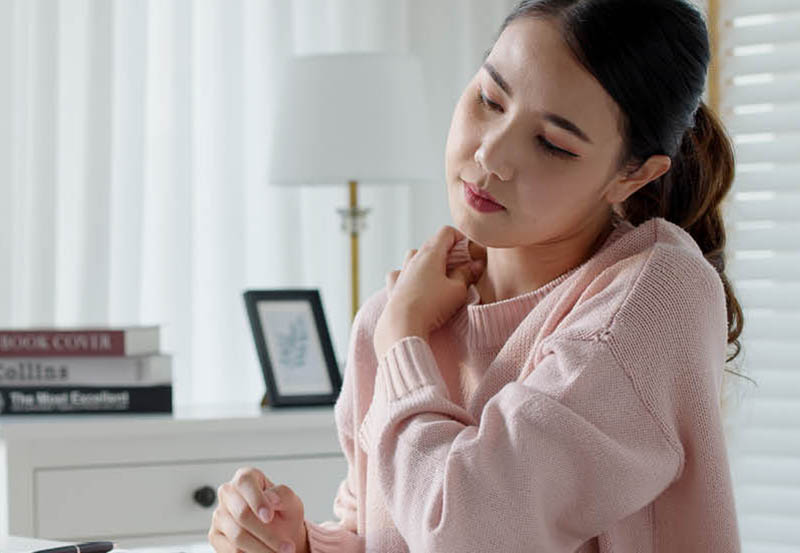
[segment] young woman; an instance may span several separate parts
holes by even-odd
[[[707,29],[701,14],[686,0],[524,0],[513,10],[455,108],[446,149],[446,182],[453,222],[406,257],[401,270],[388,274],[387,285],[364,302],[353,324],[343,389],[335,408],[339,438],[350,467],[333,503],[337,520],[318,524],[304,519],[302,501],[287,486],[275,484],[257,469],[245,468],[221,488],[208,539],[218,552],[405,552],[735,552],[741,549],[720,407],[723,366],[738,353],[743,314],[724,272],[725,235],[720,206],[733,181],[733,152],[722,125],[701,100],[710,56]],[[726,359],[729,342],[737,351]]]

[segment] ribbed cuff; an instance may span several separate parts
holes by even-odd
[[[449,401],[449,392],[428,342],[418,336],[408,336],[394,343],[385,353],[379,361],[376,374],[373,399],[359,427],[358,438],[362,449],[368,451],[390,414],[390,404],[406,397],[416,390],[433,386],[441,396]],[[416,401],[430,401],[430,399],[416,398]]]
[[[429,344],[422,338],[418,336],[409,336],[397,341],[387,350],[378,365],[377,372],[382,373],[375,378],[383,378],[388,401],[394,401],[419,388],[430,385],[440,386],[443,394],[447,396],[447,388]]]
[[[357,534],[342,527],[332,521],[327,521],[319,524],[306,520],[305,521],[310,549],[310,553],[363,553],[365,546],[363,538]]]
[[[447,272],[459,265],[471,261],[471,256],[469,252],[469,237],[465,237],[455,243],[448,254],[446,264],[446,270]]]

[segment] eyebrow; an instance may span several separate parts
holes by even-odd
[[[593,144],[590,138],[576,125],[567,119],[561,116],[551,112],[543,112],[544,119],[554,124],[575,135],[584,141]],[[513,98],[513,93],[511,87],[493,66],[488,62],[484,62],[483,67],[490,75],[497,84],[509,97]]]

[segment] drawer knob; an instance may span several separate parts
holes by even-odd
[[[194,491],[194,500],[202,506],[207,508],[213,506],[216,500],[216,494],[213,488],[209,486],[204,486]]]

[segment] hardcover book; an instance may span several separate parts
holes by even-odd
[[[36,388],[0,387],[0,415],[73,414],[104,413],[151,413],[172,411],[172,385],[161,385],[159,386],[127,387],[104,386],[98,387],[40,387]]]
[[[86,357],[0,358],[0,387],[94,386],[141,386],[172,383],[172,356],[167,354],[117,357]]]
[[[159,326],[133,326],[120,328],[41,328],[19,329],[0,329],[0,357],[18,357],[113,356],[127,356],[159,353]]]

